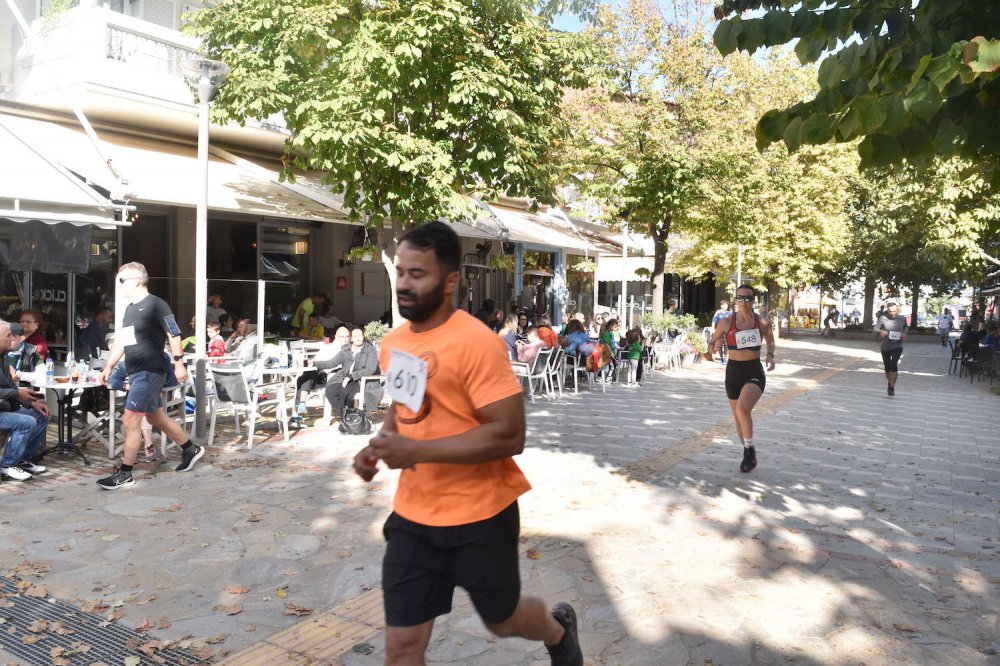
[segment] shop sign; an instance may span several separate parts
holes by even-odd
[[[38,303],[62,303],[66,302],[67,298],[66,290],[62,289],[35,289],[33,292],[33,297],[32,301]]]

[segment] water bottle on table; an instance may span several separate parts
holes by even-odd
[[[46,384],[53,384],[55,381],[55,369],[53,360],[49,357],[46,361],[45,368],[45,376]]]

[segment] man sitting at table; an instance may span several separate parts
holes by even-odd
[[[110,326],[113,319],[113,314],[111,309],[107,307],[101,307],[95,313],[91,322],[80,335],[79,345],[87,354],[87,358],[96,358],[101,350],[108,350],[107,337],[110,331]]]
[[[33,372],[36,366],[41,363],[41,358],[35,346],[27,342],[23,334],[23,329],[19,323],[11,322],[9,324],[13,340],[11,348],[6,357],[9,366],[11,370],[11,375],[15,382],[20,381],[21,374],[25,372]]]
[[[342,366],[327,383],[326,396],[333,408],[335,414],[342,414],[346,405],[350,405],[360,389],[360,381],[362,377],[379,374],[379,365],[378,354],[373,345],[365,339],[363,329],[355,328],[351,333],[351,345],[342,350],[330,363],[338,363]],[[376,405],[381,398],[381,385],[377,382],[372,382],[366,387],[365,404]]]
[[[45,467],[35,463],[32,459],[38,452],[45,434],[49,418],[49,411],[42,395],[28,388],[18,387],[10,372],[11,368],[7,356],[14,342],[10,323],[0,319],[0,429],[10,432],[9,441],[3,455],[0,471],[1,478],[24,481],[46,471]]]
[[[306,324],[299,329],[299,337],[305,340],[312,341],[321,341],[324,336],[324,327],[319,320],[319,314],[313,312],[308,315]]]
[[[297,407],[296,412],[296,418],[301,422],[302,417],[307,413],[307,407],[303,397],[303,393],[308,393],[320,387],[324,387],[327,382],[327,370],[339,370],[341,363],[339,356],[340,352],[350,346],[350,330],[345,326],[340,326],[336,331],[331,344],[322,346],[317,354],[311,361],[311,367],[304,371],[297,381],[296,394]],[[332,359],[338,358],[335,365]]]

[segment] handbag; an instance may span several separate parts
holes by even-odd
[[[599,370],[610,364],[613,357],[611,347],[606,343],[602,342],[596,346],[593,353],[595,369]]]
[[[372,430],[372,423],[365,411],[354,407],[344,407],[340,428],[339,428],[344,434],[357,435],[363,435],[370,434]]]

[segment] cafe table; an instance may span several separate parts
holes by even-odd
[[[38,454],[39,458],[54,452],[63,453],[73,453],[78,455],[83,459],[85,464],[90,464],[82,450],[73,444],[71,404],[76,391],[103,386],[99,380],[83,375],[76,381],[69,380],[64,382],[50,381],[43,375],[40,379],[36,374],[26,378],[35,387],[41,390],[51,391],[55,395],[57,406],[57,428],[58,436],[56,446],[47,448]]]

